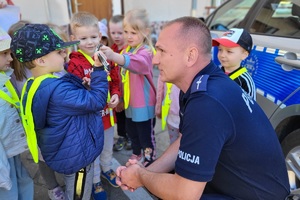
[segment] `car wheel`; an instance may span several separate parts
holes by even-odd
[[[291,190],[292,190],[296,189],[300,187],[300,137],[300,129],[297,129],[285,137],[281,144],[285,159],[288,171],[289,179]]]

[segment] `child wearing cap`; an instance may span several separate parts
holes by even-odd
[[[64,48],[77,44],[79,41],[65,42],[51,29],[47,25],[39,24],[29,24],[16,31],[12,38],[11,46],[12,54],[29,69],[34,77],[28,79],[23,88],[21,96],[21,103],[20,107],[23,124],[26,132],[29,149],[35,162],[38,162],[38,153],[37,144],[39,146],[44,159],[48,166],[60,173],[65,174],[66,194],[68,199],[74,199],[74,187],[75,173],[84,168],[87,172],[87,176],[86,180],[90,180],[93,174],[92,167],[93,160],[101,153],[103,146],[103,126],[99,111],[106,105],[107,91],[108,87],[106,77],[106,73],[102,64],[95,55],[94,71],[91,74],[91,81],[89,90],[82,84],[82,80],[71,74],[67,74],[60,78],[53,75],[54,72],[58,72],[63,69],[64,59],[66,55]],[[85,190],[80,198],[87,199],[91,196],[91,187],[87,187],[90,183],[86,182]]]
[[[241,62],[248,57],[251,51],[252,47],[252,38],[250,34],[246,30],[238,28],[234,28],[227,31],[221,38],[217,38],[212,40],[212,46],[218,46],[218,58],[221,64],[221,69],[233,80],[250,96],[256,101],[256,91],[254,82],[251,76],[247,71],[245,67],[241,66]]]
[[[102,20],[98,22],[99,30],[101,34],[101,38],[100,43],[106,46],[110,45],[109,44],[108,29],[107,25],[107,21],[106,19],[102,19]]]
[[[28,150],[25,133],[21,121],[19,114],[19,106],[20,104],[18,95],[10,80],[13,71],[10,67],[10,63],[12,60],[10,48],[11,37],[0,27],[0,105],[0,131],[1,129],[0,138],[0,199],[34,199],[34,188],[33,181],[25,168],[21,162],[20,154]]]
[[[48,195],[51,200],[65,200],[65,194],[63,189],[59,184],[56,177],[55,171],[50,168],[45,162],[42,157],[42,156],[39,150],[39,161],[38,163],[39,167],[39,171],[41,174],[45,182],[46,186],[48,189]],[[20,96],[24,84],[28,78],[32,76],[30,70],[23,65],[24,64],[20,62],[15,58],[14,57],[11,63],[11,67],[15,70],[14,71],[11,77],[11,81],[16,90],[18,95]],[[22,27],[31,22],[28,21],[21,20],[11,26],[8,31],[8,34],[12,37],[15,32]],[[48,24],[48,26],[55,30],[64,41],[68,41],[64,38],[66,37],[60,29],[56,25],[52,24]],[[60,73],[59,75],[60,75],[64,73]],[[55,75],[58,75],[56,72]]]
[[[119,102],[120,91],[119,84],[120,80],[118,74],[118,69],[114,66],[110,66],[111,70],[107,74],[107,79],[109,82],[109,89],[107,103],[104,109],[100,111],[100,113],[104,127],[104,146],[101,154],[94,162],[94,167],[93,190],[92,195],[95,200],[102,199],[106,199],[106,193],[103,187],[100,177],[101,176],[107,180],[113,187],[119,187],[116,183],[116,175],[112,168],[112,163],[114,135],[114,129],[115,115],[113,109]],[[68,67],[68,71],[82,79],[90,78],[90,74],[92,70],[93,62],[92,56],[100,43],[101,36],[98,25],[98,19],[93,14],[86,12],[78,12],[72,16],[70,24],[72,33],[70,37],[73,40],[79,40],[78,48],[79,50],[70,54],[70,59]]]

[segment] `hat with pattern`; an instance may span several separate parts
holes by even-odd
[[[245,30],[241,28],[233,28],[225,32],[221,38],[216,38],[212,40],[212,46],[217,46],[222,45],[230,48],[240,46],[250,53],[252,48],[252,44],[253,44],[251,35]]]
[[[6,31],[4,31],[0,26],[0,52],[3,51],[8,50],[6,49],[10,49],[11,38]]]
[[[12,52],[15,56],[20,62],[27,62],[41,57],[53,51],[63,49],[68,47],[79,43],[79,41],[65,42],[59,37],[59,35],[46,25],[42,24],[28,24],[17,31],[13,34],[11,44],[11,48]]]

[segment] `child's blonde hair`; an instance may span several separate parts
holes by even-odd
[[[131,26],[134,30],[140,32],[144,37],[143,44],[146,45],[148,45],[152,50],[153,46],[152,41],[150,35],[150,22],[149,20],[147,11],[144,9],[134,9],[129,11],[125,14],[125,15],[123,23],[124,25],[122,26],[126,27],[127,25]]]
[[[70,26],[72,34],[74,34],[77,27],[88,26],[93,26],[99,29],[98,24],[98,20],[96,16],[91,13],[82,11],[74,14],[73,15],[70,22]]]
[[[45,24],[48,25],[61,39],[65,42],[71,41],[70,40],[69,36],[62,26],[60,26],[56,24],[50,23]],[[67,56],[65,58],[65,62],[68,62],[69,60],[69,52],[71,52],[74,47],[69,47],[65,49],[65,50],[67,54]]]
[[[57,25],[52,23],[48,23],[45,25],[48,25],[54,32],[58,34],[61,39],[65,42],[68,42],[69,41],[69,37],[67,33],[63,30],[63,27]]]

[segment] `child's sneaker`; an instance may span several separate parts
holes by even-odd
[[[126,150],[131,150],[132,149],[132,145],[131,147],[132,143],[130,138],[127,138],[126,143]]]
[[[145,149],[144,150],[144,160],[143,165],[146,167],[153,163],[155,158],[154,152],[152,148],[147,148]]]
[[[114,187],[118,187],[120,186],[116,184],[116,174],[111,168],[109,171],[105,172],[102,171],[101,174],[101,176],[107,180],[110,184],[111,185]]]
[[[57,187],[51,190],[48,190],[48,195],[51,200],[64,200],[66,199],[65,194],[63,190],[60,186]]]
[[[92,193],[93,200],[106,200],[107,198],[107,194],[103,187],[102,183],[100,182],[93,184]]]
[[[116,143],[114,144],[113,149],[116,151],[121,151],[123,148],[125,144],[125,138],[123,137],[119,137]]]

